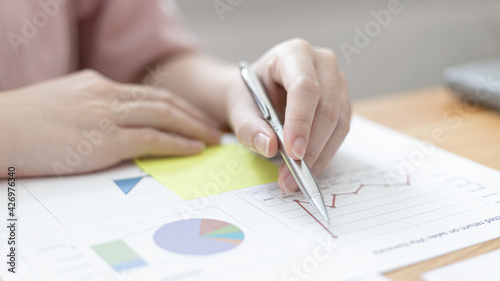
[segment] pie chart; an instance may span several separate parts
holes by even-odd
[[[230,223],[220,220],[201,218],[187,219],[175,221],[161,226],[154,234],[153,240],[157,245],[165,250],[176,253],[188,255],[210,255],[230,250],[236,247],[244,241],[244,234],[240,228]]]

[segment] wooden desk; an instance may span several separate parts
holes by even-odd
[[[422,140],[432,140],[432,130],[444,130],[447,139],[440,143],[433,143],[437,146],[500,171],[500,113],[470,103],[468,104],[455,97],[451,91],[443,87],[436,87],[428,89],[414,91],[402,94],[362,100],[354,102],[354,112],[382,124]],[[421,262],[386,274],[390,278],[397,281],[406,281],[421,280],[420,275],[425,272],[440,267],[500,248],[500,237],[493,240],[432,259]]]

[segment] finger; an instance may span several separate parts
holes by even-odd
[[[219,128],[220,124],[200,109],[186,100],[174,94],[167,91],[159,91],[158,99],[168,103],[170,103],[191,115],[194,118],[201,121],[206,123],[211,126],[215,128]]]
[[[350,124],[350,122],[352,113],[352,107],[350,99],[348,85],[345,76],[342,72],[338,72],[339,80],[339,84],[341,96],[341,108],[343,108],[346,119],[348,119]]]
[[[286,153],[295,159],[302,159],[305,154],[312,124],[321,93],[320,86],[315,68],[312,47],[306,42],[302,40],[294,40],[288,46],[278,57],[275,65],[270,74],[275,82],[282,85],[287,92],[287,100],[285,112],[284,129],[284,144]]]
[[[333,133],[322,150],[318,158],[313,165],[309,165],[312,171],[315,175],[319,175],[329,163],[334,155],[337,151],[344,140],[350,129],[351,109],[347,85],[346,81],[342,73],[339,72],[338,79],[340,102],[342,111],[341,111],[337,125]],[[298,186],[290,171],[287,169],[280,169],[279,174],[278,182],[281,189],[286,192],[292,192],[297,190]]]
[[[284,162],[282,163],[281,163],[278,169],[278,174],[280,174],[285,167],[287,167],[286,163]]]
[[[282,168],[280,172],[278,178],[278,184],[283,191],[287,193],[296,191],[298,188],[298,186],[290,170],[286,168]]]
[[[134,127],[151,127],[160,130],[166,131],[184,136],[190,138],[201,140],[209,144],[214,144],[218,143],[222,133],[218,130],[209,126],[208,124],[194,118],[186,112],[170,104],[162,102],[142,101],[133,101],[126,104],[130,112],[121,120],[117,121],[119,126]]]
[[[289,170],[287,165],[284,162],[279,166],[278,171],[278,185],[282,191],[287,193],[289,192],[288,190],[284,188],[283,183],[283,178],[282,174],[284,174],[284,170]]]
[[[316,175],[320,174],[329,163],[332,158],[337,151],[347,135],[350,129],[351,110],[351,106],[349,98],[349,93],[346,81],[342,73],[339,73],[338,77],[339,79],[339,92],[341,108],[342,110],[336,127],[332,136],[325,146],[319,157],[311,168]]]
[[[201,110],[184,99],[164,89],[145,85],[127,84],[123,84],[120,88],[122,93],[119,98],[124,101],[136,101],[140,100],[145,101],[159,101],[171,104],[184,111],[194,118],[207,124],[218,129],[219,125],[216,121]]]
[[[321,97],[315,114],[307,149],[304,159],[311,168],[322,152],[325,146],[332,135],[338,122],[341,111],[344,110],[340,105],[341,94],[339,90],[339,82],[338,71],[336,67],[336,59],[332,51],[324,49],[317,49],[314,56],[321,90]]]
[[[345,119],[348,117],[341,117],[338,125],[333,135],[327,143],[324,149],[319,157],[311,168],[311,169],[315,175],[319,175],[329,163],[343,142],[349,130],[350,124],[349,126],[350,121]]]
[[[266,157],[273,157],[278,151],[278,144],[276,136],[274,132],[266,121],[262,117],[249,91],[242,82],[238,87],[234,89],[232,93],[229,97],[228,106],[229,118],[232,128],[241,144],[249,149]]]
[[[328,141],[324,149],[314,165],[310,166],[311,170],[315,176],[319,175],[324,169],[328,164],[344,140],[346,135],[342,133],[347,127],[343,127],[346,125],[342,125],[342,129],[334,134]],[[282,169],[280,173],[278,178],[278,182],[281,188],[286,192],[292,192],[298,190],[298,185],[290,171],[287,169]]]
[[[157,130],[152,128],[123,128],[120,133],[120,146],[126,158],[131,158],[143,156],[175,156],[190,155],[199,153],[204,149],[205,145],[202,141],[191,139]]]

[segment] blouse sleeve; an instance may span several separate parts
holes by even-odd
[[[189,33],[176,8],[175,4],[170,1],[150,0],[80,0],[78,6],[79,28],[79,40],[80,68],[91,68],[116,81],[123,82],[136,82],[147,66],[159,60],[181,52],[192,51],[198,48],[199,43],[196,37]]]

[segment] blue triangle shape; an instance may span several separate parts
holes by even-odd
[[[118,180],[114,180],[115,184],[121,189],[124,194],[128,194],[136,185],[143,177],[143,176],[140,177],[130,178]]]

